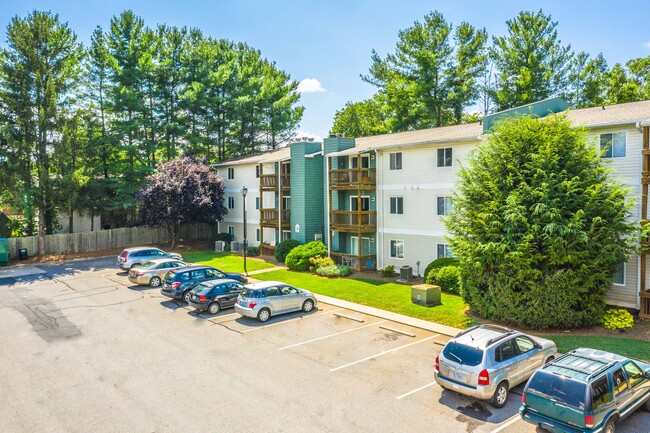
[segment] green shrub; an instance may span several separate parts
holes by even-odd
[[[336,265],[330,265],[328,266],[323,266],[316,269],[315,272],[318,275],[330,278],[336,278],[341,276],[341,272],[338,266]]]
[[[394,274],[394,266],[392,265],[388,265],[390,266],[387,266],[380,271],[385,277],[392,277]]]
[[[428,284],[432,284],[440,286],[442,290],[450,293],[459,294],[460,290],[460,269],[456,266],[443,266],[445,267],[431,269],[425,282]]]
[[[229,233],[225,232],[221,233],[218,233],[215,238],[216,241],[225,241],[226,245],[230,245],[230,243],[234,240],[234,236]]]
[[[288,268],[297,271],[308,271],[310,264],[310,258],[323,257],[327,255],[327,248],[321,241],[313,241],[303,245],[297,246],[289,252],[286,257],[285,262]]]
[[[251,246],[249,247],[248,247],[246,251],[248,256],[253,257],[260,256],[261,252],[259,247]]]
[[[224,250],[226,252],[230,252],[231,250],[231,246],[229,245],[225,245]]]
[[[352,269],[348,266],[342,265],[337,265],[338,268],[340,272],[340,276],[342,277],[346,277],[350,275],[352,273]]]
[[[424,272],[423,279],[426,282],[429,273],[432,269],[441,268],[447,266],[458,266],[458,259],[454,257],[450,257],[448,258],[441,258],[437,259],[432,262],[426,267]]]
[[[321,267],[332,266],[335,264],[333,260],[329,257],[325,256],[327,257],[313,257],[309,259],[310,261],[311,266],[309,267],[310,271],[315,271],[319,268]]]
[[[302,245],[299,241],[292,239],[287,239],[278,244],[275,249],[274,255],[275,259],[280,262],[284,262],[289,252],[296,247]]]
[[[634,319],[632,315],[626,310],[622,309],[610,309],[603,315],[602,322],[603,326],[608,329],[615,330],[617,329],[624,330],[627,328],[632,328],[634,325]]]

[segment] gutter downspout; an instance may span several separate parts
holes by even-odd
[[[381,240],[380,247],[378,250],[379,256],[377,261],[378,265],[378,269],[384,269],[384,209],[383,204],[384,198],[383,165],[383,153],[375,149],[375,154],[378,156],[377,161],[379,165],[379,169],[380,183],[381,188],[377,198],[378,206],[379,209],[378,216],[381,220],[381,231],[379,236]]]
[[[326,219],[327,235],[328,243],[327,245],[328,255],[331,259],[331,247],[332,239],[330,227],[330,212],[331,194],[329,178],[329,174],[331,161],[331,156],[326,154],[325,163],[325,174],[326,180],[325,184],[327,193],[326,204],[327,202],[326,211]]]
[[[276,246],[282,242],[282,188],[281,179],[282,163],[281,159],[278,163],[278,190],[279,194],[278,201],[278,235],[276,243]]]

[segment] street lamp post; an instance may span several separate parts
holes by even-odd
[[[246,196],[248,191],[247,187],[243,186],[241,192],[243,199],[243,229],[244,243],[243,247],[244,269],[244,273],[248,276],[246,264],[247,244],[247,235],[246,212]]]

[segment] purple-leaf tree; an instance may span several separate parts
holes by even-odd
[[[155,172],[147,178],[147,184],[137,192],[137,197],[142,203],[140,210],[140,216],[143,224],[148,226],[167,227],[171,240],[171,248],[174,248],[181,224],[190,223],[213,223],[220,220],[228,211],[223,204],[224,188],[222,179],[210,169],[209,165],[192,157],[187,156],[175,159],[159,166]]]

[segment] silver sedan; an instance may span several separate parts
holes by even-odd
[[[140,285],[148,285],[152,287],[159,287],[164,277],[170,270],[188,266],[188,263],[175,259],[166,258],[162,259],[155,259],[143,263],[130,269],[128,273],[128,278],[130,282]]]
[[[274,281],[267,281],[246,285],[237,299],[235,306],[236,312],[247,317],[256,318],[261,322],[266,322],[271,316],[279,314],[300,311],[308,312],[312,311],[317,304],[317,300],[313,293],[303,289],[296,288],[285,283]]]

